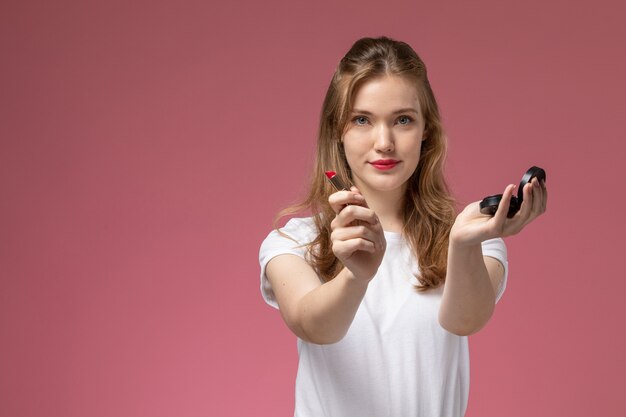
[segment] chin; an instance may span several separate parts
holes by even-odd
[[[397,191],[401,189],[403,190],[405,186],[406,182],[392,181],[376,181],[368,184],[369,188],[376,191],[384,192],[388,192]]]

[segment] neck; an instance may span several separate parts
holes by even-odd
[[[404,199],[405,192],[403,188],[383,192],[379,191],[373,191],[359,188],[365,198],[368,205],[376,214],[379,219],[384,231],[400,233],[403,227]]]

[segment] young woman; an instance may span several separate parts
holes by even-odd
[[[505,245],[501,238],[518,233],[545,210],[547,198],[546,186],[535,179],[523,188],[524,201],[517,215],[507,219],[507,211],[515,186],[506,187],[500,207],[494,216],[481,215],[478,202],[470,204],[458,215],[442,174],[446,148],[438,107],[427,78],[425,65],[408,44],[385,38],[365,38],[356,42],[339,64],[331,82],[322,109],[316,160],[310,192],[304,203],[281,212],[282,216],[310,208],[314,217],[291,219],[282,229],[271,232],[260,247],[261,289],[265,301],[280,310],[283,320],[298,338],[299,362],[296,386],[296,417],[462,416],[466,410],[469,388],[469,358],[467,336],[478,331],[488,322],[505,285],[508,270]],[[331,170],[351,186],[348,190],[335,191],[323,173]]]

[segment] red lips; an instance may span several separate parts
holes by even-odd
[[[401,161],[390,159],[380,159],[382,160],[378,160],[370,162],[371,165],[380,170],[388,170],[393,168]]]

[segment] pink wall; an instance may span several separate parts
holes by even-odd
[[[623,416],[626,412],[626,323],[624,257],[624,112],[626,105],[623,1],[447,2],[381,1],[263,2],[143,1],[10,1],[0,7],[0,416],[283,416],[292,414],[296,358],[295,341],[276,312],[263,304],[258,289],[257,250],[279,208],[300,196],[307,181],[321,100],[335,65],[354,40],[361,36],[386,34],[409,42],[426,59],[450,138],[449,176],[458,197],[467,202],[498,191],[534,164],[547,168],[550,191],[549,212],[519,236],[508,240],[511,265],[509,287],[488,327],[472,338],[472,389],[468,416]]]

